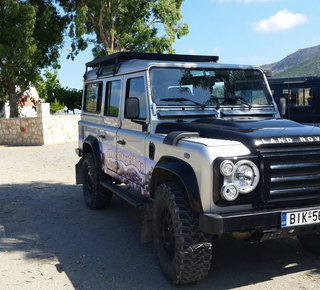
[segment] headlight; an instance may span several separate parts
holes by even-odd
[[[243,160],[241,161],[240,161],[235,164],[235,168],[232,175],[232,180],[239,190],[240,193],[245,193],[243,194],[250,192],[255,189],[259,181],[259,171],[256,165],[252,162],[248,160]]]
[[[220,165],[220,172],[223,176],[223,184],[220,190],[220,194],[223,199],[227,201],[233,201],[238,198],[239,194],[247,194],[253,191],[258,185],[260,176],[258,167],[252,161],[248,160],[241,160],[234,164],[231,160],[224,160]]]
[[[237,187],[233,184],[229,184],[227,185],[222,187],[221,190],[221,194],[224,200],[225,199],[227,201],[234,201],[238,196],[239,192]]]
[[[232,173],[234,169],[234,164],[230,160],[226,160],[222,162],[220,166],[220,171],[222,175],[226,176],[230,176]]]

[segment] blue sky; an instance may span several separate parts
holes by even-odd
[[[260,65],[272,63],[280,60],[299,49],[320,45],[320,0],[184,0],[181,11],[183,17],[182,21],[189,24],[189,34],[176,41],[173,46],[178,54],[219,55],[219,63],[249,64]],[[61,68],[58,73],[59,80],[63,87],[81,89],[85,67],[85,63],[93,59],[90,49],[79,54],[74,61],[66,59],[68,43],[67,41],[61,56]]]

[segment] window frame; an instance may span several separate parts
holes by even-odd
[[[120,117],[121,107],[121,103],[122,85],[122,79],[112,79],[107,81],[105,85],[106,89],[105,94],[104,111],[104,115],[105,117],[118,118]],[[110,114],[110,107],[112,92],[112,84],[116,82],[120,82],[120,85],[118,99],[118,114],[116,115]]]
[[[129,91],[130,93],[130,85],[132,80],[135,79],[142,79],[144,90],[143,95],[144,93],[144,97],[145,105],[144,103],[142,107],[141,104],[141,98],[137,97],[139,100],[139,118],[135,119],[144,122],[146,122],[147,121],[149,112],[148,111],[148,97],[146,83],[146,76],[143,74],[139,74],[135,75],[128,75],[126,79],[125,80],[126,87],[125,92],[125,96],[124,113],[126,110],[125,105],[126,107],[126,100],[129,98],[133,98],[137,96],[130,96]],[[145,108],[145,116],[141,117],[140,115],[142,108]],[[124,118],[125,119],[129,120],[128,119],[125,115]]]
[[[83,112],[93,114],[97,114],[97,115],[101,113],[102,104],[103,88],[103,82],[101,81],[94,81],[96,82],[91,82],[86,84],[84,90],[84,95],[82,109],[83,107]],[[98,94],[96,100],[97,104],[96,105],[96,110],[88,110],[88,106],[87,108],[88,103],[87,102],[88,98],[87,94],[89,85],[90,86],[94,86],[92,85],[98,85]]]

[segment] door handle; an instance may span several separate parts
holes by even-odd
[[[99,138],[104,139],[106,139],[106,136],[104,135],[99,135]]]
[[[127,144],[126,143],[126,141],[124,140],[118,140],[117,143],[123,145]]]

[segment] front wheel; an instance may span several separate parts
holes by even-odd
[[[191,209],[189,202],[180,187],[174,183],[166,183],[159,186],[156,191],[153,209],[153,233],[155,246],[160,265],[166,277],[174,284],[185,284],[199,281],[206,277],[210,268],[212,252],[212,245],[210,239],[206,238],[204,234],[199,230],[198,221],[199,214]]]
[[[88,207],[92,209],[101,209],[106,207],[111,204],[112,196],[112,192],[101,185],[102,173],[95,165],[94,157],[92,153],[88,153],[84,156],[83,165],[83,172],[84,176],[83,181],[83,193],[85,201]]]
[[[299,236],[297,237],[301,244],[308,250],[314,253],[319,254],[320,254],[320,233],[317,233],[313,234]]]

